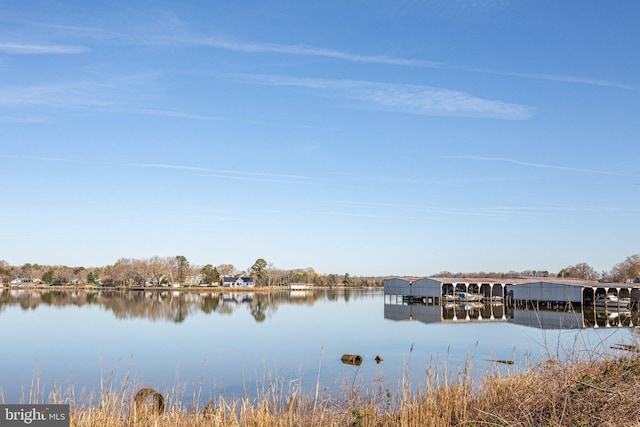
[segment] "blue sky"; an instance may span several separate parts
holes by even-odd
[[[262,257],[279,269],[314,267],[318,272],[360,275],[426,275],[443,271],[500,271],[534,269],[555,271],[583,261],[602,271],[639,251],[640,161],[640,3],[633,1],[427,1],[177,1],[95,2],[0,1],[0,165],[4,203],[0,216],[0,258],[14,265],[25,263],[101,266],[114,263],[118,258],[183,255],[194,265],[230,263],[243,270]]]

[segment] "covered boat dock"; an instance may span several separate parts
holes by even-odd
[[[541,278],[524,279],[526,278],[508,279],[428,277],[424,278],[387,278],[384,283],[384,296],[400,298],[406,303],[442,304],[447,302],[484,301],[501,301],[509,305],[520,306],[524,305],[553,307],[557,306],[574,305],[613,307],[620,305],[627,306],[637,306],[640,302],[640,283],[606,283],[564,279]]]
[[[384,286],[385,302],[385,318],[396,320],[417,320],[425,323],[471,321],[506,321],[531,326],[547,328],[606,327],[633,327],[640,324],[640,283],[605,283],[565,279],[542,278],[534,279],[519,278],[510,280],[490,279],[433,277],[429,278],[393,278],[385,280]]]
[[[421,302],[429,304],[439,304],[443,302],[460,301],[470,301],[505,300],[507,286],[513,282],[501,281],[493,279],[469,279],[429,277],[412,279],[408,278],[393,278],[384,280],[384,291],[385,295],[401,297],[407,302]]]

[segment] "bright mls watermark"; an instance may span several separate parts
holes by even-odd
[[[53,404],[49,405],[43,404],[5,404],[0,406],[0,427],[19,426],[54,427],[69,427],[70,423],[69,417],[70,409],[68,404]]]

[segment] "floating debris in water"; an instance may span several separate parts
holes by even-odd
[[[610,347],[611,349],[629,351],[629,352],[640,353],[640,348],[636,345],[618,343]]]
[[[344,354],[341,358],[342,363],[357,366],[361,365],[363,360],[362,356],[358,355],[350,354]]]
[[[500,363],[502,364],[513,365],[515,362],[513,360],[499,359],[488,359],[486,360],[492,362],[496,363]]]

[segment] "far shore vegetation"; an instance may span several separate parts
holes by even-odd
[[[55,286],[99,286],[112,287],[173,286],[185,287],[218,286],[225,277],[251,277],[255,288],[269,288],[287,286],[292,283],[300,283],[323,287],[345,286],[350,287],[371,287],[382,286],[385,278],[393,277],[392,271],[389,276],[356,276],[345,273],[320,274],[310,267],[295,269],[281,269],[261,258],[257,259],[254,264],[245,269],[240,269],[232,264],[220,264],[192,265],[185,256],[155,256],[141,259],[127,258],[118,259],[114,264],[100,267],[46,265],[27,263],[20,265],[12,265],[0,259],[0,284],[25,284]],[[519,271],[497,272],[457,272],[441,271],[430,276],[449,277],[505,278],[551,278],[575,279],[613,283],[640,282],[640,254],[635,254],[614,265],[609,271],[597,271],[587,263],[582,262],[564,268],[557,272],[542,269]]]

